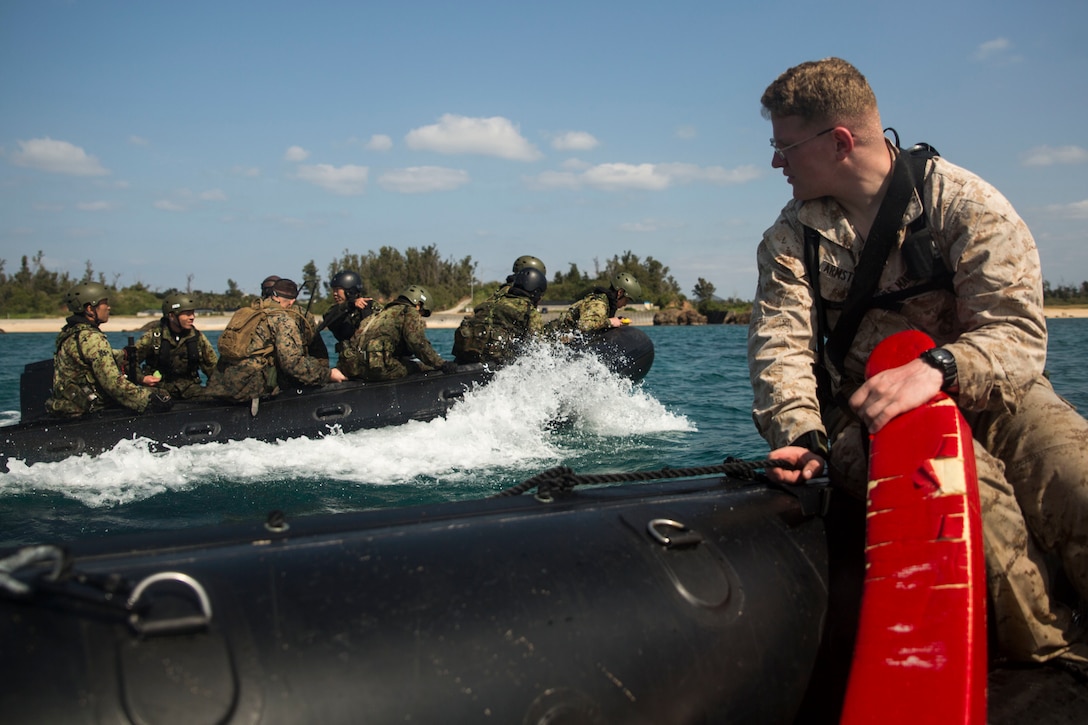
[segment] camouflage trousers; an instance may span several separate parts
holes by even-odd
[[[973,431],[980,496],[988,587],[998,646],[1003,656],[1019,661],[1045,661],[1056,657],[1088,663],[1088,641],[1073,620],[1072,609],[1054,598],[1055,580],[1047,566],[1059,562],[1082,604],[1088,602],[1088,423],[1042,377],[1029,390],[1015,414],[1005,411],[964,414]],[[855,495],[864,496],[867,482],[867,442],[857,421],[841,414],[833,416],[831,479]]]

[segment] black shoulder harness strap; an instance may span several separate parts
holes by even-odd
[[[892,180],[863,248],[858,264],[854,271],[853,283],[842,306],[842,311],[835,328],[827,337],[826,350],[831,361],[841,373],[846,354],[852,343],[864,314],[874,305],[874,295],[887,260],[896,242],[906,208],[917,185],[921,199],[926,162],[936,154],[926,145],[922,153],[900,152],[894,165]],[[817,344],[818,360],[823,361],[825,347],[824,336],[827,328],[825,303],[820,292],[819,247],[820,236],[816,230],[806,226],[804,230],[804,262],[813,293],[817,322]],[[922,223],[924,227],[925,216],[923,212]],[[918,292],[912,288],[911,294]]]

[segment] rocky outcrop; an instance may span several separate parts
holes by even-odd
[[[707,317],[698,312],[689,302],[685,302],[682,307],[677,308],[675,307],[662,310],[654,314],[653,321],[653,325],[702,325],[707,324]]]

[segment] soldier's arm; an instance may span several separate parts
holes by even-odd
[[[141,413],[146,408],[150,393],[150,388],[137,386],[127,379],[115,356],[115,352],[110,346],[104,334],[91,334],[87,332],[79,332],[82,353],[89,364],[98,387],[114,400],[125,407]]]

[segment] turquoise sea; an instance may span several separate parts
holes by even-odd
[[[442,420],[312,439],[266,443],[247,441],[186,447],[153,455],[143,441],[125,441],[108,454],[29,466],[14,462],[8,474],[0,473],[0,547],[149,530],[168,530],[250,520],[261,521],[276,508],[290,517],[484,497],[516,484],[552,466],[567,465],[584,474],[719,464],[726,457],[763,458],[768,450],[749,419],[751,396],[745,360],[745,327],[734,326],[644,328],[656,344],[656,362],[645,380],[635,385],[609,374],[593,361],[571,361],[540,351],[499,374],[491,384],[470,393]],[[1088,409],[1088,379],[1081,346],[1088,337],[1088,319],[1051,319],[1048,369],[1056,389],[1083,411]],[[0,425],[18,422],[18,379],[24,364],[51,356],[54,334],[0,334]],[[428,332],[439,353],[450,356],[454,330],[441,329]],[[128,335],[114,332],[110,338],[116,348],[124,345]]]

